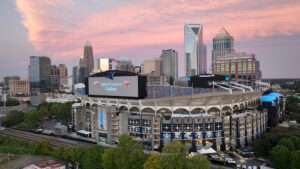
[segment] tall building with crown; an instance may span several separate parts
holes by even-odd
[[[207,66],[206,59],[206,47],[203,42],[203,26],[200,24],[186,24],[184,27],[184,45],[185,51],[186,71],[186,75],[189,76],[206,73]]]
[[[94,61],[93,50],[92,46],[88,40],[84,46],[83,60],[86,65],[86,67],[88,71],[88,73],[91,73],[94,69]]]
[[[221,57],[231,53],[234,52],[234,38],[229,34],[227,30],[224,27],[220,29],[220,30],[213,39],[213,43],[212,58],[212,62],[213,68],[216,61],[217,57]]]

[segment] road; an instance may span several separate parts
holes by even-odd
[[[90,143],[82,142],[79,141],[66,139],[58,137],[44,135],[38,134],[33,133],[19,130],[9,128],[5,128],[7,129],[0,130],[0,135],[5,136],[15,137],[15,138],[29,141],[30,142],[36,143],[44,140],[48,141],[51,146],[59,148],[60,147],[77,147],[75,146],[84,147],[89,147],[95,144]]]

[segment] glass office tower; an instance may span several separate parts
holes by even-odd
[[[206,73],[206,64],[207,66],[206,59],[206,47],[203,42],[203,26],[199,24],[186,24],[184,28],[184,42],[185,50],[186,70],[186,75],[189,76]]]

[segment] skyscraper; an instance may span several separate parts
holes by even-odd
[[[72,70],[72,85],[73,85],[77,84],[79,80],[78,79],[78,65],[77,65],[73,67]]]
[[[94,69],[94,62],[93,49],[90,43],[91,42],[86,42],[86,44],[84,46],[84,50],[83,59],[86,65],[86,67],[88,71],[88,73],[91,73]]]
[[[117,70],[123,71],[134,72],[134,67],[131,61],[129,60],[120,60],[117,62],[116,69]]]
[[[169,79],[169,83],[172,84],[174,80],[176,80],[178,77],[178,52],[173,49],[168,49],[166,50],[162,50],[162,53],[160,57],[161,59],[161,74],[165,76]]]
[[[102,72],[110,70],[112,70],[116,69],[117,61],[113,59],[109,58],[98,58],[97,61],[97,67],[95,71],[98,72]]]
[[[149,59],[145,60],[143,65],[144,65],[143,75],[144,74],[148,74],[152,73],[158,75],[162,74],[161,73],[161,60],[157,58],[152,58],[154,59]]]
[[[233,52],[234,52],[234,39],[228,32],[225,28],[221,28],[220,30],[213,39],[213,46],[212,55],[212,59],[213,71],[214,69],[214,65],[216,61],[217,57],[219,57],[224,56]]]
[[[50,77],[51,73],[51,61],[48,57],[42,56],[31,56],[30,58],[29,73],[30,93],[31,97],[30,98],[31,104],[36,106],[44,102],[46,99],[45,95],[42,93],[46,93],[50,91],[51,85]]]
[[[55,91],[59,89],[59,83],[60,85],[59,81],[60,83],[59,79],[60,81],[59,76],[59,70],[57,66],[56,65],[52,65],[51,68],[50,81],[51,87],[51,91]]]
[[[189,76],[193,75],[206,73],[206,64],[207,66],[206,59],[206,48],[203,42],[203,26],[199,24],[186,24],[184,27],[184,42],[185,50],[186,70],[186,75]]]
[[[74,66],[73,69],[73,85],[74,85],[78,83],[85,83],[88,76],[88,69],[84,66],[76,65],[78,66]]]
[[[41,92],[48,92],[50,88],[50,83],[51,65],[51,61],[48,57],[42,56],[32,56],[30,57],[29,74],[29,79],[31,90],[32,88],[39,89],[40,89]]]
[[[9,85],[9,81],[14,80],[18,80],[22,79],[18,76],[8,76],[4,77],[4,87],[8,87]]]
[[[59,70],[59,78],[60,88],[64,88],[63,87],[68,85],[68,70],[66,65],[64,64],[59,64],[58,68]]]

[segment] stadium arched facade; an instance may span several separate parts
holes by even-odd
[[[122,134],[127,134],[144,144],[145,148],[152,149],[159,149],[171,141],[178,140],[185,142],[187,146],[193,147],[198,149],[204,146],[210,146],[217,150],[228,150],[246,146],[252,143],[255,139],[260,137],[266,131],[268,116],[267,111],[257,110],[260,100],[261,92],[235,92],[231,94],[224,92],[201,94],[186,96],[170,97],[154,99],[121,99],[93,97],[80,97],[81,103],[75,103],[72,108],[72,121],[75,131],[82,130],[91,132],[91,138],[98,142],[104,142],[108,144],[114,144],[118,142],[118,137]]]

